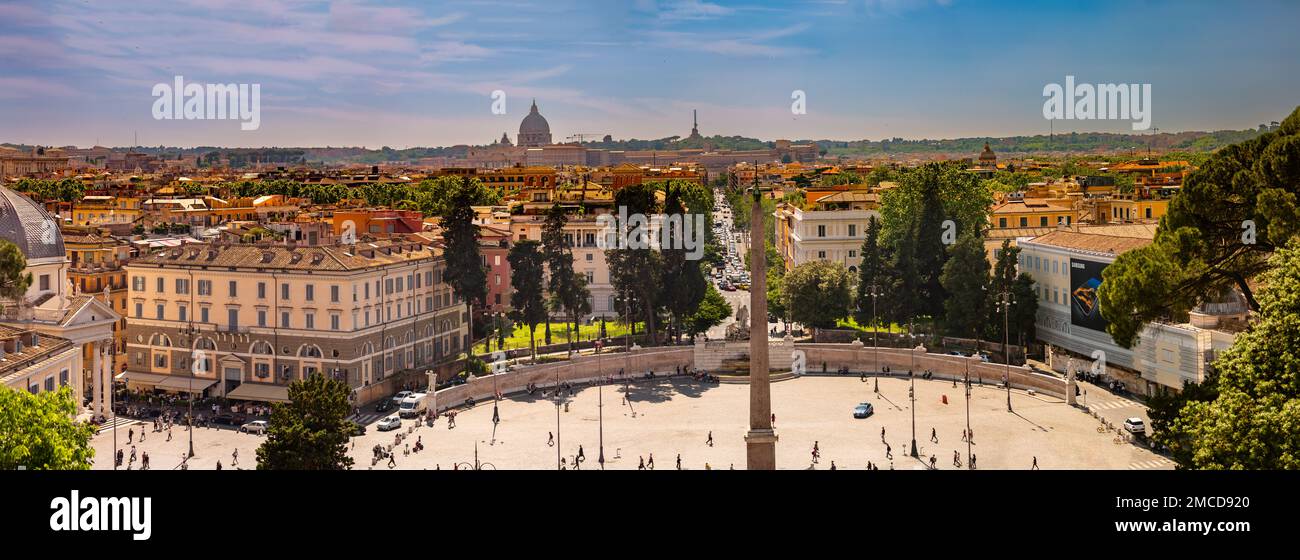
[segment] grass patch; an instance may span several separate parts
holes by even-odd
[[[506,350],[525,348],[529,348],[529,335],[527,326],[519,325],[504,340]],[[567,343],[572,324],[551,322],[550,326],[553,344]],[[580,325],[575,340],[589,340],[598,336],[600,332],[600,322],[589,325]],[[628,333],[627,325],[618,322],[606,321],[606,337],[611,338],[622,337]],[[535,341],[539,347],[545,344],[545,334],[546,328],[544,324],[539,324],[534,332]],[[475,353],[488,353],[486,341],[475,345]],[[637,327],[637,333],[644,333],[643,323],[638,322]],[[496,342],[493,338],[491,348],[496,349]]]

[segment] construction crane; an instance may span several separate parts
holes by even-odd
[[[602,137],[606,134],[598,133],[576,133],[565,138],[568,140],[576,140],[580,143],[585,142],[585,138],[590,137]]]

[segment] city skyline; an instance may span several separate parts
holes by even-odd
[[[1080,83],[1151,83],[1153,131],[1242,129],[1277,120],[1292,107],[1300,77],[1276,70],[1300,55],[1284,34],[1300,5],[1262,2],[1250,13],[1208,3],[1049,3],[1029,9],[966,0],[833,2],[797,4],[680,2],[566,3],[542,7],[508,2],[377,5],[365,3],[285,0],[257,4],[181,2],[180,9],[151,9],[148,3],[112,6],[21,2],[0,7],[0,45],[12,55],[0,83],[0,118],[8,125],[1,141],[45,145],[135,145],[192,146],[363,146],[368,148],[488,144],[505,133],[513,139],[533,97],[550,122],[556,143],[578,134],[647,139],[689,134],[692,110],[699,109],[701,134],[793,139],[953,138],[1099,131],[1133,134],[1128,121],[1048,121],[1042,116],[1043,87],[1075,75]],[[233,121],[154,120],[152,88],[177,76],[199,83],[261,84],[261,127],[246,132]],[[792,91],[805,92],[807,114],[791,114]],[[506,114],[492,114],[495,90],[506,92]]]

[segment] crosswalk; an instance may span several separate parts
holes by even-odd
[[[1134,401],[1122,398],[1115,400],[1100,402],[1092,402],[1088,403],[1088,408],[1095,410],[1108,410],[1129,407],[1139,407],[1144,406],[1139,403]]]
[[[392,413],[386,413],[374,412],[373,410],[368,412],[363,412],[359,415],[353,415],[349,417],[352,421],[364,426],[368,425],[379,419]]]
[[[1163,457],[1157,457],[1157,458],[1150,460],[1135,462],[1129,465],[1129,470],[1146,470],[1169,469],[1174,469],[1175,463],[1168,459]]]
[[[98,433],[103,433],[112,430],[115,426],[119,429],[127,429],[131,426],[142,424],[144,423],[139,420],[130,418],[118,417],[114,417],[100,427]]]

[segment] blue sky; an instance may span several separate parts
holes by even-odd
[[[642,139],[689,133],[692,108],[700,111],[701,133],[773,138],[940,138],[1045,133],[1042,88],[1073,74],[1080,83],[1152,83],[1154,126],[1163,131],[1241,128],[1281,119],[1300,103],[1300,41],[1294,33],[1300,2],[1101,1],[996,2],[969,0],[829,0],[805,2],[607,1],[544,1],[411,2],[279,0],[142,0],[127,2],[0,0],[0,141],[64,145],[130,145],[136,132],[144,145],[308,146],[430,146],[489,142],[508,132],[512,139],[534,96],[559,142],[576,132]],[[152,86],[179,75],[196,82],[261,84],[261,129],[242,132],[234,121],[161,121],[151,118]],[[1127,121],[1057,121],[1056,131],[1130,131]],[[490,93],[499,88],[507,93],[507,115],[492,114]],[[793,115],[789,109],[794,89],[807,93],[807,114]]]

